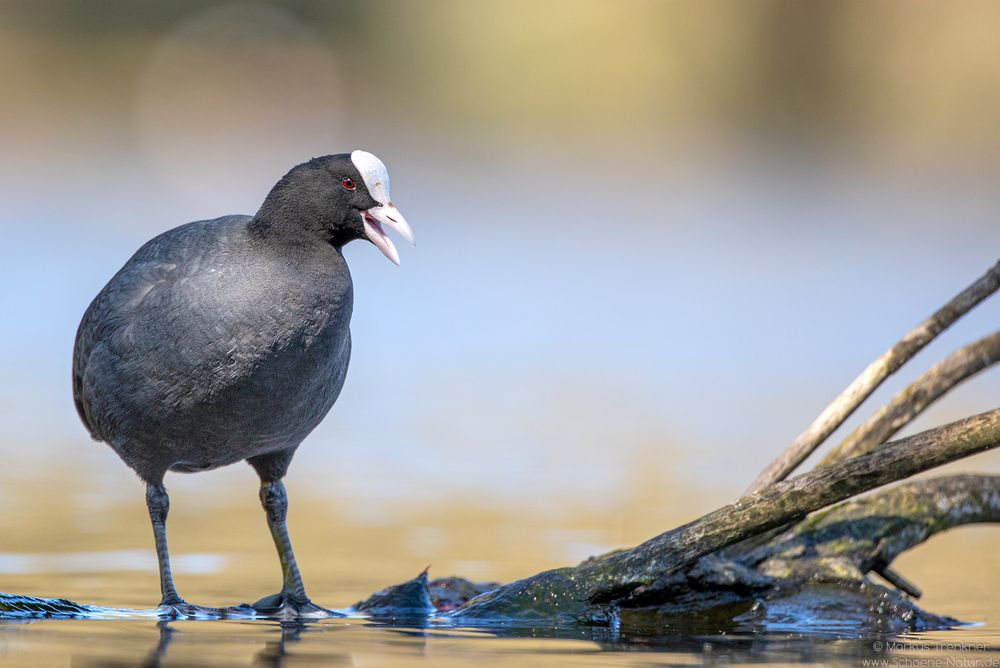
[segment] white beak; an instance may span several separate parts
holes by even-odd
[[[394,206],[391,201],[386,204],[374,207],[360,212],[363,218],[365,232],[370,241],[389,259],[398,266],[400,262],[398,253],[393,243],[382,227],[383,224],[398,233],[413,245],[415,245],[413,233],[404,216]]]

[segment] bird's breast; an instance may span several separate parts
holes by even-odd
[[[120,386],[134,388],[129,401],[137,418],[150,409],[156,411],[156,424],[181,432],[204,434],[206,439],[236,439],[268,445],[299,440],[320,421],[340,394],[350,357],[350,322],[353,305],[353,290],[349,273],[324,266],[277,266],[230,262],[225,266],[210,268],[182,284],[151,291],[127,336],[127,355],[120,356],[122,375],[129,378]]]

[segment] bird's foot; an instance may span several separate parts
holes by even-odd
[[[253,618],[257,611],[245,605],[225,608],[214,608],[191,604],[178,597],[170,599],[164,599],[156,609],[160,618],[165,619],[216,619],[239,618]]]
[[[298,595],[285,592],[264,597],[250,606],[258,615],[287,620],[303,618],[317,618],[340,617],[341,614],[314,604],[304,594]]]
[[[217,617],[221,616],[220,611],[188,603],[179,597],[176,597],[168,599],[164,599],[156,609],[159,616],[165,619],[195,619],[207,617]]]

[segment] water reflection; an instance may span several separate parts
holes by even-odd
[[[159,631],[159,639],[156,646],[150,653],[142,663],[145,666],[160,666],[168,645],[171,642],[174,630],[167,621],[162,621],[157,624]]]
[[[441,665],[465,665],[487,659],[498,665],[567,665],[631,665],[711,663],[860,663],[865,660],[908,661],[939,661],[947,658],[954,665],[990,665],[1000,660],[1000,640],[995,633],[986,637],[963,632],[889,638],[879,635],[850,638],[819,634],[644,635],[631,633],[609,635],[607,629],[556,628],[466,629],[438,629],[421,625],[397,626],[343,620],[314,622],[256,622],[226,623],[221,627],[193,622],[161,621],[153,625],[127,626],[105,622],[46,630],[48,646],[20,647],[9,639],[16,626],[0,623],[0,657],[43,660],[54,647],[68,648],[75,665],[232,665],[277,666],[309,664],[338,665],[396,665],[418,660]],[[57,626],[60,622],[42,622],[38,626]],[[86,643],[86,637],[102,641]]]
[[[522,665],[526,662],[543,665],[647,665],[651,659],[658,663],[840,663],[867,660],[964,661],[964,665],[991,665],[1000,660],[1000,632],[995,625],[959,627],[949,631],[892,635],[845,630],[834,633],[764,632],[748,623],[714,633],[697,632],[682,626],[619,629],[615,627],[570,625],[544,626],[505,624],[486,627],[449,626],[447,619],[415,616],[373,619],[356,617],[310,621],[246,620],[151,620],[156,611],[117,611],[90,620],[30,619],[0,621],[0,658],[35,664],[62,662],[67,658],[78,665],[243,665],[276,666],[306,663],[395,665],[416,659],[432,661],[436,665],[464,665],[486,659],[497,665]]]
[[[300,622],[280,622],[280,636],[278,640],[266,642],[264,649],[255,657],[254,665],[269,666],[277,667],[283,665],[287,652],[286,643],[298,642],[302,633],[308,629],[307,624]]]

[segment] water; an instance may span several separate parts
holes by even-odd
[[[133,665],[138,663],[172,665],[412,665],[466,666],[478,662],[504,666],[542,665],[625,666],[674,665],[747,662],[820,663],[841,662],[856,665],[887,659],[887,665],[905,665],[903,661],[966,661],[960,665],[995,665],[1000,658],[996,633],[989,637],[966,631],[905,637],[892,641],[872,639],[844,640],[795,636],[742,636],[690,638],[628,637],[612,640],[592,640],[589,632],[564,632],[556,639],[541,632],[501,633],[471,629],[386,628],[353,620],[306,624],[267,622],[83,622],[51,621],[0,627],[0,645],[4,658],[30,665],[62,664],[83,665]],[[947,645],[958,646],[958,651],[950,651]]]
[[[924,608],[979,624],[946,631],[885,638],[794,632],[695,636],[601,628],[491,628],[387,626],[362,618],[334,619],[296,625],[260,620],[186,621],[160,622],[152,618],[89,620],[40,620],[0,623],[0,663],[15,665],[247,665],[402,665],[407,664],[464,665],[485,660],[498,665],[648,665],[706,663],[847,663],[886,659],[892,666],[914,661],[963,660],[961,665],[994,666],[1000,659],[1000,606],[994,593],[1000,586],[1000,532],[989,526],[964,528],[937,538],[901,558],[895,566],[925,590]],[[431,574],[509,581],[551,567],[568,564],[613,545],[630,543],[680,521],[681,515],[642,502],[644,493],[622,508],[635,528],[621,529],[608,514],[573,509],[532,511],[529,498],[498,505],[471,498],[468,505],[430,502],[364,514],[343,494],[332,501],[297,485],[294,471],[290,481],[292,532],[310,594],[319,604],[345,608],[383,587],[412,577],[431,561]],[[144,609],[157,601],[156,569],[140,486],[123,467],[77,478],[57,465],[29,476],[12,475],[3,489],[5,513],[0,518],[0,590],[42,596],[63,596],[84,603]],[[278,589],[279,570],[256,499],[253,475],[248,467],[233,467],[219,472],[167,479],[174,497],[169,527],[178,584],[186,599],[210,607],[250,602]],[[662,507],[680,506],[683,500],[667,491]]]
[[[0,625],[0,660],[25,665],[223,665],[399,665],[420,664],[460,666],[482,661],[495,665],[611,665],[636,666],[711,663],[779,663],[875,665],[904,665],[908,662],[929,662],[922,665],[996,665],[1000,658],[1000,636],[995,629],[973,628],[886,638],[841,638],[793,633],[764,635],[746,634],[689,637],[631,634],[611,635],[605,630],[573,629],[486,629],[385,626],[358,619],[303,623],[264,621],[80,621],[52,620]]]

